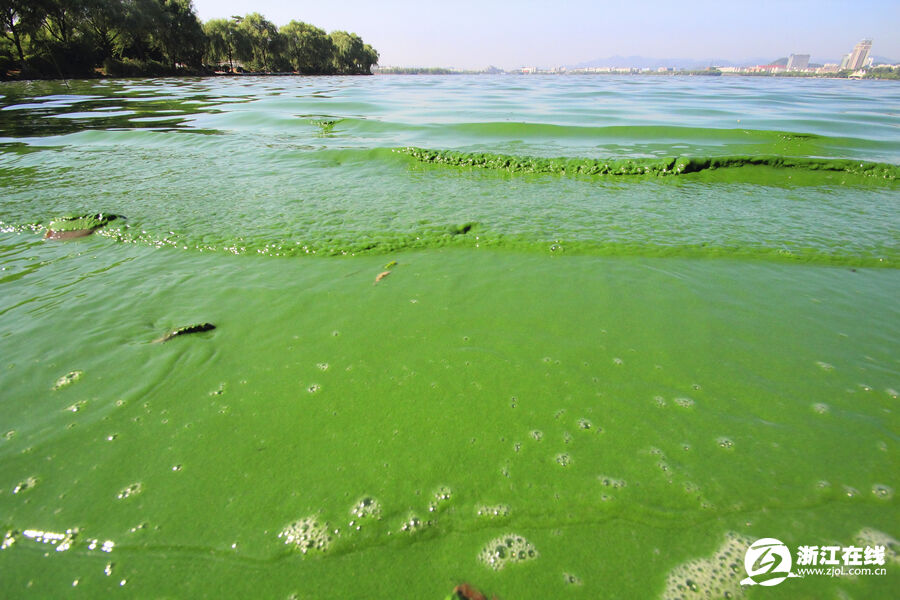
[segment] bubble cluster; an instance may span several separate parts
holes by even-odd
[[[25,479],[17,484],[12,490],[13,494],[18,494],[34,487],[37,485],[38,481],[35,477],[30,476]]]
[[[693,399],[686,397],[679,397],[674,399],[674,402],[679,406],[683,408],[689,408],[694,406],[695,402]]]
[[[3,539],[0,543],[0,550],[5,550],[13,545],[16,541],[16,532],[12,531],[7,531],[5,534]]]
[[[834,366],[828,363],[821,361],[817,361],[816,363],[818,367],[825,371],[830,371],[834,369]]]
[[[623,488],[628,484],[624,479],[619,479],[603,475],[599,475],[598,479],[602,485],[606,487],[610,487],[614,489],[618,489]]]
[[[284,540],[284,544],[296,546],[304,554],[312,550],[326,551],[332,542],[332,538],[328,531],[327,523],[321,522],[314,515],[289,523],[277,536]]]
[[[487,566],[495,570],[501,570],[509,564],[529,561],[538,558],[538,553],[534,546],[523,537],[516,534],[507,534],[491,540],[478,555],[479,560]]]
[[[569,454],[565,453],[561,453],[556,455],[556,461],[560,466],[565,467],[571,464],[572,459]]]
[[[60,552],[67,551],[71,546],[78,533],[78,528],[68,529],[63,533],[30,529],[27,529],[22,532],[22,536],[39,543],[48,544],[55,546],[55,551]]]
[[[306,390],[310,393],[315,393],[319,391],[320,391],[321,387],[319,384],[312,384]]]
[[[98,539],[89,539],[88,542],[88,550],[95,550],[99,547],[102,552],[109,553],[114,549],[116,543],[111,540],[106,540],[101,543]]]
[[[589,420],[585,418],[580,418],[577,422],[578,427],[583,430],[591,430],[593,427],[593,423]]]
[[[124,499],[137,494],[141,493],[143,485],[140,482],[129,485],[118,493],[117,496],[118,499]]]
[[[727,437],[720,437],[715,441],[721,448],[728,449],[732,449],[734,445],[734,441]]]
[[[79,380],[83,374],[84,371],[76,370],[68,373],[58,378],[51,390],[55,391],[62,388],[67,386]]]
[[[886,533],[872,528],[864,528],[857,533],[854,540],[857,545],[863,547],[869,546],[873,547],[882,545],[885,549],[885,561],[891,563],[900,564],[900,541]]]
[[[414,533],[422,529],[427,523],[422,522],[415,514],[410,514],[405,522],[401,525],[400,530],[402,532]]]
[[[317,363],[317,368],[321,370],[322,371],[327,371],[329,368],[329,364],[326,362],[319,362],[321,363]]]
[[[829,412],[831,408],[827,404],[823,403],[816,403],[812,405],[812,409],[815,413],[820,414],[825,414]]]
[[[872,492],[877,498],[881,499],[888,500],[892,498],[894,494],[893,488],[883,484],[874,484],[872,487]]]
[[[441,486],[433,493],[433,499],[428,508],[429,512],[435,512],[444,506],[452,498],[452,491],[449,487]]]
[[[476,516],[491,519],[508,517],[511,508],[505,504],[498,504],[496,505],[480,505],[476,507]]]
[[[350,512],[352,516],[358,519],[367,519],[371,518],[376,519],[381,519],[382,508],[380,503],[377,499],[367,496],[360,499],[353,507]]]
[[[538,430],[534,430],[530,432],[531,437],[536,441],[540,441],[543,437],[543,433]]]
[[[849,498],[859,497],[861,493],[857,489],[851,486],[845,485],[842,486],[843,494]]]
[[[568,585],[581,586],[583,583],[581,579],[577,576],[571,573],[563,572],[563,579],[564,583]]]
[[[87,405],[87,401],[83,400],[80,400],[65,408],[65,410],[71,412],[78,412],[82,409]]]
[[[739,583],[743,569],[743,560],[747,549],[753,540],[746,536],[729,532],[724,543],[708,558],[693,559],[678,566],[669,572],[666,582],[666,588],[662,596],[662,600],[684,600],[718,598],[735,598],[743,595],[743,591]]]

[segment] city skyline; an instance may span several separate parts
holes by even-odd
[[[317,3],[302,5],[282,0],[258,0],[250,5],[244,0],[193,0],[196,11],[201,21],[259,12],[279,26],[293,20],[305,21],[329,31],[340,29],[355,32],[380,52],[380,65],[449,67],[473,69],[494,65],[508,70],[528,65],[545,68],[582,63],[612,56],[639,56],[663,59],[720,60],[735,63],[809,54],[812,62],[838,62],[863,39],[874,40],[871,54],[900,61],[900,37],[894,34],[893,25],[900,21],[900,3],[883,0],[851,2],[796,0],[722,3],[705,0],[688,0],[678,3],[649,0],[595,2],[572,0],[561,10],[558,4],[543,0],[497,1],[458,0],[454,3],[426,4],[405,0],[385,0],[380,3],[346,0],[325,6]]]

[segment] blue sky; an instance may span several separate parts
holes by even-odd
[[[615,55],[666,58],[719,59],[776,58],[795,53],[811,54],[814,60],[838,60],[863,38],[873,39],[872,54],[900,61],[900,0],[758,0],[752,1],[662,0],[556,0],[453,0],[437,2],[406,0],[334,0],[330,2],[302,2],[282,0],[192,0],[200,20],[259,12],[280,26],[293,19],[309,22],[328,31],[341,29],[357,33],[381,53],[380,65],[479,68],[492,64],[506,69],[524,66],[551,67]]]

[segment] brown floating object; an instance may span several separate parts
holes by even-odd
[[[88,236],[94,232],[94,229],[83,229],[63,231],[57,231],[50,229],[48,229],[45,234],[44,238],[47,239],[61,240],[82,237]]]
[[[453,591],[453,594],[464,600],[487,600],[487,597],[477,589],[467,583],[463,583],[456,586]]]
[[[209,331],[215,329],[215,325],[208,323],[204,323],[200,324],[195,324],[179,328],[153,341],[156,343],[166,342],[176,337],[189,334]]]
[[[386,277],[392,272],[388,270],[389,271],[384,271],[378,274],[375,279],[374,283],[376,284]]]

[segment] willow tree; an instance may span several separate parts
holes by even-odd
[[[126,23],[126,17],[130,7],[122,0],[86,0],[83,5],[82,17],[85,28],[92,38],[97,49],[99,61],[115,56],[120,56],[125,39]]]
[[[220,63],[227,59],[230,69],[234,71],[234,58],[238,54],[237,49],[243,45],[243,33],[238,28],[235,20],[221,19],[214,19],[203,24],[203,29],[207,39],[207,58],[209,63]]]
[[[325,31],[309,24],[297,21],[292,21],[279,29],[284,45],[284,55],[294,69],[303,74],[326,74],[332,72],[332,64],[334,52],[334,46],[331,39]]]
[[[154,36],[157,45],[173,69],[179,62],[187,65],[197,67],[201,65],[206,44],[206,40],[200,23],[195,14],[190,0],[159,0],[162,8],[162,17],[159,23]]]
[[[361,38],[354,33],[348,33],[344,31],[334,31],[330,35],[334,48],[333,64],[337,72],[343,74],[367,74],[371,72],[371,67],[377,63],[379,57],[377,52],[369,44],[364,44]]]
[[[279,55],[281,48],[281,39],[277,27],[258,13],[252,13],[238,19],[237,29],[246,37],[247,43],[246,48],[238,48],[238,57],[243,61],[249,62],[252,69],[270,71],[279,66]]]
[[[25,0],[0,0],[0,31],[3,35],[15,48],[20,63],[23,67],[25,63],[25,53],[22,47],[26,39],[33,35],[36,29],[37,19],[34,9],[34,4]]]

